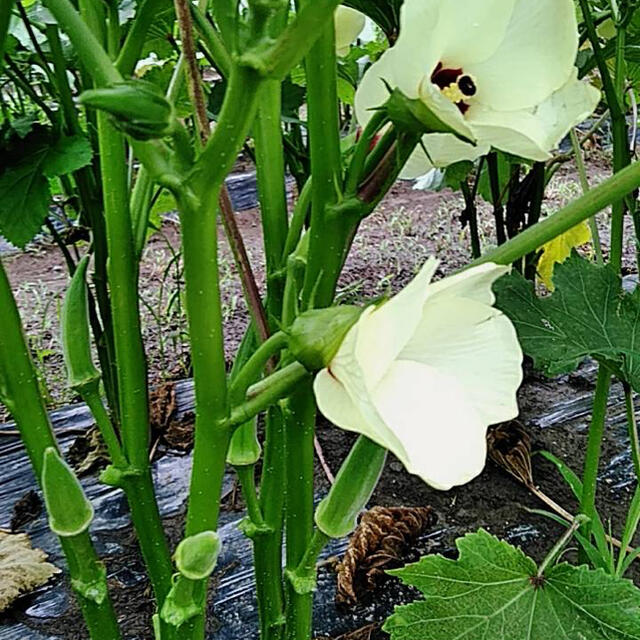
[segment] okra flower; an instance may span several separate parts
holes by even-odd
[[[362,126],[371,118],[371,110],[382,105],[388,97],[388,87],[397,88],[409,98],[420,100],[445,123],[464,137],[477,141],[477,157],[490,146],[528,159],[544,161],[568,131],[591,114],[599,101],[599,91],[578,79],[574,64],[579,45],[574,0],[405,0],[401,10],[400,33],[397,41],[366,73],[355,97],[356,115]],[[412,174],[419,175],[438,163],[436,147],[433,165],[422,149],[417,151]],[[474,155],[472,146],[459,144],[459,159],[453,151],[445,160],[451,162]],[[426,136],[423,142],[427,152],[435,140]]]
[[[364,14],[350,7],[339,5],[335,11],[334,15],[336,46],[336,51],[338,56],[346,56],[349,52],[350,46],[356,39],[365,27],[366,22],[366,18]]]
[[[482,471],[486,457],[486,430],[488,425],[512,419],[518,414],[516,392],[521,382],[522,353],[511,321],[493,306],[492,283],[507,271],[507,267],[487,263],[434,283],[430,282],[439,262],[431,258],[410,284],[388,302],[367,308],[348,332],[328,366],[320,371],[313,384],[319,410],[337,426],[360,433],[393,452],[406,468],[432,486],[443,490],[468,482]]]

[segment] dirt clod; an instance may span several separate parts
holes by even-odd
[[[414,540],[423,532],[426,527],[435,524],[436,516],[430,507],[384,507],[376,506],[364,514],[350,541],[344,557],[337,569],[337,601],[342,604],[352,605],[360,601],[365,594],[376,587],[385,570],[402,565],[403,556]]]

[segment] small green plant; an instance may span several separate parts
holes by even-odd
[[[544,640],[548,638],[580,638],[584,640],[622,640],[640,637],[640,591],[629,581],[607,574],[601,569],[595,570],[558,561],[562,551],[585,518],[579,516],[539,566],[521,551],[482,530],[457,540],[459,559],[451,560],[438,555],[424,557],[419,562],[391,572],[405,583],[418,589],[424,596],[423,600],[399,607],[383,626],[393,640],[448,640],[452,638],[485,638],[489,640]]]

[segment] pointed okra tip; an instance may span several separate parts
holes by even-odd
[[[54,447],[48,447],[45,451],[44,455],[42,477],[42,488],[46,507],[49,517],[49,526],[53,532],[62,537],[69,537],[77,535],[87,530],[93,518],[94,511],[73,471]]]

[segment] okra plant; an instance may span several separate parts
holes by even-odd
[[[117,0],[41,0],[47,16],[31,20],[23,3],[3,0],[0,10],[0,51],[6,51],[7,95],[31,98],[60,143],[36,147],[37,172],[14,144],[0,178],[0,190],[23,194],[26,208],[35,202],[24,176],[53,177],[80,195],[80,215],[90,223],[91,243],[81,260],[70,259],[71,278],[62,312],[64,357],[70,385],[89,406],[111,458],[100,480],[125,492],[156,603],[152,626],[156,639],[205,638],[208,587],[223,540],[216,534],[225,468],[234,467],[248,511],[242,529],[253,545],[261,639],[310,640],[317,557],[329,539],[348,535],[375,488],[389,451],[422,480],[440,491],[471,481],[485,465],[487,426],[516,418],[523,350],[550,374],[567,371],[589,354],[600,363],[579,517],[582,539],[590,541],[599,452],[611,376],[622,378],[630,399],[636,380],[634,341],[627,335],[637,296],[622,297],[620,278],[624,217],[638,221],[634,192],[640,185],[640,165],[631,161],[625,114],[635,89],[627,65],[628,43],[640,33],[633,2],[620,0],[604,7],[582,0],[368,0],[352,0],[344,7],[336,0],[174,0],[139,0],[132,20],[122,15]],[[183,540],[171,550],[156,503],[149,459],[149,391],[138,295],[140,261],[149,226],[153,192],[170,191],[179,213],[195,403],[194,450]],[[460,272],[436,281],[437,256],[428,260],[408,286],[390,300],[359,307],[334,305],[337,284],[358,229],[398,179],[423,176],[436,167],[455,177],[472,209],[480,180],[487,179],[496,214],[498,246],[481,248],[471,215],[474,262]],[[108,593],[105,568],[95,554],[89,531],[93,510],[56,444],[6,272],[0,267],[0,398],[14,417],[45,498],[51,529],[58,535],[91,638],[113,640],[122,637]],[[541,201],[562,139],[596,110],[609,110],[613,134],[613,175],[551,215],[541,217]],[[586,264],[575,256],[558,270],[557,292],[541,302],[521,275],[504,276],[510,269],[534,276],[540,251],[612,205],[609,265]],[[256,167],[266,270],[265,289],[258,288],[224,183],[242,148],[250,148]],[[217,227],[219,221],[227,234],[252,320],[230,368],[225,363]],[[318,410],[336,426],[359,435],[327,495],[314,507],[314,430]],[[177,48],[171,78],[139,77],[149,53],[152,25],[159,15],[168,20]],[[36,51],[50,93],[30,87],[11,29],[17,19],[48,37],[48,48]],[[44,220],[0,205],[0,231],[24,245]],[[579,338],[573,323],[599,304],[616,311],[601,336]],[[593,282],[607,280],[616,299],[611,306],[594,285],[591,300],[569,295],[567,283],[584,269]],[[527,212],[523,224],[499,217],[505,196]],[[64,71],[61,37],[78,58],[71,85]],[[297,86],[296,118],[284,118],[286,90]],[[286,174],[294,175],[298,190],[291,212],[286,191]],[[203,80],[201,59],[220,76],[212,90]],[[370,43],[354,43],[366,22],[375,34]],[[574,318],[552,316],[566,298]],[[608,42],[597,31],[608,20],[615,34]],[[16,116],[5,106],[6,127],[17,132]],[[603,317],[596,312],[583,322],[594,327]],[[264,415],[264,437],[258,437],[257,419]],[[639,457],[634,419],[629,431]],[[99,351],[99,368],[93,360],[92,339]]]

